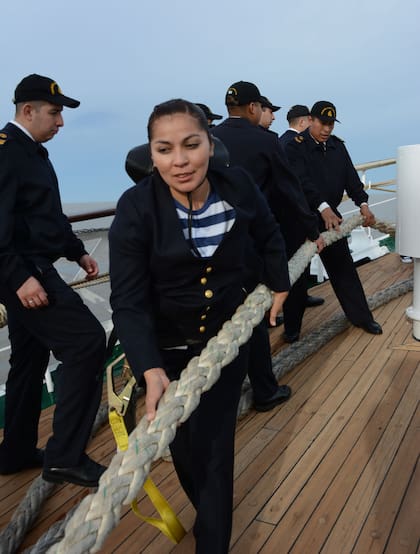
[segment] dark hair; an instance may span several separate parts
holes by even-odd
[[[172,115],[178,113],[183,113],[188,114],[196,120],[199,128],[207,133],[210,142],[212,142],[212,137],[211,137],[208,124],[207,119],[202,109],[193,103],[183,99],[172,99],[155,106],[149,118],[147,127],[148,139],[151,142],[153,126],[156,120],[163,116]]]

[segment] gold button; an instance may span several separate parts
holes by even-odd
[[[207,278],[203,277],[200,279],[200,283],[203,285],[207,284]]]
[[[207,316],[208,315],[204,314],[202,315],[201,315],[200,319],[203,320],[205,320]]]
[[[211,307],[209,306],[207,306],[206,309],[206,311],[209,311]]]
[[[206,331],[206,327],[204,326],[200,326],[199,331],[201,332],[199,333],[204,333]]]
[[[205,269],[206,273],[209,273],[214,269],[210,266],[209,266]]]
[[[210,298],[209,299],[213,297],[213,291],[209,289],[207,289],[204,294],[206,298]]]

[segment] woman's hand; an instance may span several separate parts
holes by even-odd
[[[273,302],[272,306],[270,310],[269,319],[270,325],[274,327],[276,326],[276,318],[278,314],[282,312],[283,304],[286,299],[288,295],[288,291],[284,292],[273,292]]]
[[[167,388],[170,382],[163,368],[152,368],[144,372],[144,378],[146,382],[146,396],[145,400],[146,412],[147,421],[153,421],[156,415],[157,404]]]

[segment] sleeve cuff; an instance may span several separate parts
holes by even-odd
[[[330,208],[329,204],[327,202],[323,202],[319,205],[318,210],[320,212],[322,212],[324,209],[329,208]]]

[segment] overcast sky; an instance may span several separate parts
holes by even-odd
[[[311,105],[318,100],[331,100],[337,108],[336,134],[344,139],[355,163],[395,157],[399,146],[419,143],[419,99],[420,3],[416,0],[352,0],[347,2],[296,0],[292,2],[277,0],[230,2],[226,0],[177,0],[121,0],[112,3],[105,0],[73,0],[70,4],[47,0],[22,0],[18,2],[2,1],[0,45],[1,52],[0,117],[3,126],[14,114],[12,99],[15,86],[26,74],[37,73],[56,79],[64,93],[81,100],[79,109],[64,109],[65,127],[47,146],[59,177],[63,202],[75,202],[116,200],[131,183],[123,168],[128,149],[146,141],[146,122],[154,104],[177,96],[209,105],[214,112],[225,116],[224,95],[229,85],[238,80],[253,81],[274,104],[282,106],[271,129],[281,133],[286,129],[285,117],[289,107],[297,103]]]

